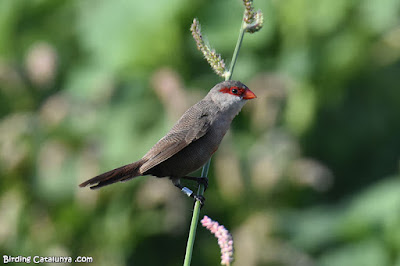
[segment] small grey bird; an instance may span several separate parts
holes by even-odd
[[[168,177],[172,180],[173,184],[189,196],[201,201],[203,203],[204,198],[194,194],[190,189],[183,187],[180,183],[180,179],[188,179],[207,184],[207,178],[191,177],[187,175],[203,166],[217,149],[219,145],[230,126],[233,119],[240,111],[247,100],[256,98],[255,94],[242,83],[238,81],[224,81],[214,86],[204,98],[187,110],[169,132],[162,138],[139,160],[130,164],[117,168],[92,178],[80,184],[80,188],[92,184],[91,189],[99,188],[119,181],[123,182],[138,176],[151,175],[158,177]]]

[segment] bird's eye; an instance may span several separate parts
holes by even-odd
[[[233,89],[230,91],[234,94],[237,94],[238,92],[238,90],[237,89]]]

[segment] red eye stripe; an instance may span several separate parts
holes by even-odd
[[[245,90],[246,89],[235,86],[231,86],[233,87],[225,87],[221,89],[220,88],[220,92],[224,93],[228,93],[232,95],[238,96],[242,96],[245,92]],[[238,92],[234,93],[235,89]]]
[[[229,93],[230,89],[229,87],[224,87],[219,90],[219,91],[223,93]]]

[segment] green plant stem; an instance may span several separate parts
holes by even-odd
[[[192,255],[194,243],[200,212],[200,202],[196,200],[193,212],[191,224],[190,228],[189,237],[187,243],[185,258],[184,262],[184,266],[189,266],[191,262]],[[201,177],[207,177],[210,164],[211,160],[211,157],[203,167],[202,170]],[[200,184],[198,188],[198,195],[203,195],[204,193],[204,185]]]
[[[241,46],[244,37],[245,31],[245,23],[243,19],[242,22],[242,23],[235,49],[234,51],[230,65],[229,71],[225,77],[225,80],[230,80],[232,77],[233,73]]]
[[[191,262],[192,255],[195,238],[197,227],[198,222],[200,214],[200,202],[196,200],[194,207],[188,239],[187,244],[185,257],[184,262],[184,266],[189,266]],[[244,22],[242,23],[235,49],[232,58],[230,65],[229,72],[228,71],[225,77],[225,80],[230,80],[232,76],[233,72],[238,56],[243,39],[245,31]],[[202,169],[201,177],[208,177],[208,171],[210,166],[211,158],[207,162]],[[197,195],[204,195],[204,184],[199,184]]]

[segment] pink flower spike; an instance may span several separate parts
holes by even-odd
[[[202,220],[201,221],[202,226],[206,228],[218,239],[218,243],[220,247],[221,251],[221,265],[230,265],[233,261],[233,254],[234,250],[233,245],[233,240],[232,236],[229,232],[223,225],[219,225],[219,223],[215,221],[214,221],[207,216],[204,216]]]

